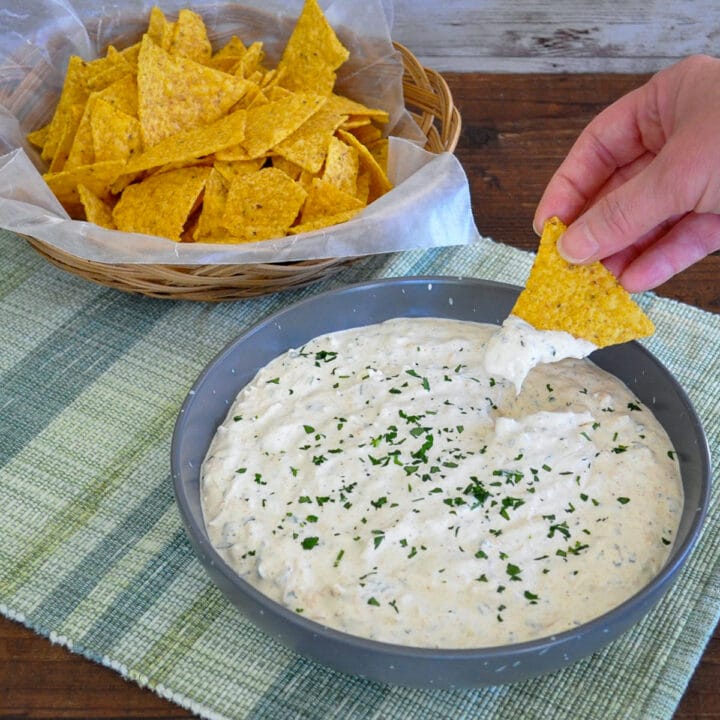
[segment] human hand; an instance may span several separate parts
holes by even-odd
[[[695,55],[657,73],[646,84],[624,96],[600,113],[583,131],[549,183],[535,212],[534,228],[542,228],[544,221],[555,214],[569,226],[557,244],[560,253],[571,262],[586,263],[601,259],[630,293],[653,288],[720,247],[720,59]]]

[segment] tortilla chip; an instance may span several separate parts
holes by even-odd
[[[274,152],[284,157],[295,164],[313,173],[319,172],[326,157],[334,132],[342,124],[343,116],[328,110],[323,106],[296,130],[274,147]]]
[[[79,197],[85,213],[85,217],[87,221],[110,229],[117,229],[113,220],[111,207],[84,185],[80,184],[78,188]]]
[[[359,155],[356,148],[345,143],[334,136],[330,143],[322,178],[346,193],[357,195],[357,179],[359,168]]]
[[[371,154],[387,176],[389,146],[389,142],[387,138],[382,138],[366,145]]]
[[[299,179],[303,169],[299,166],[283,157],[278,155],[272,157],[272,166],[286,173],[291,179],[296,181]]]
[[[237,102],[248,89],[246,81],[180,56],[171,55],[158,46],[146,35],[143,39],[139,57],[138,74],[138,109],[145,146],[149,148],[173,134],[203,124],[208,124],[220,118]]]
[[[27,136],[27,140],[36,147],[42,150],[44,146],[48,136],[49,128],[49,123],[34,131],[31,131]]]
[[[174,55],[179,55],[204,64],[208,63],[212,54],[212,50],[205,25],[200,15],[188,9],[180,9],[170,43],[169,52]]]
[[[46,173],[43,177],[52,191],[73,217],[79,207],[81,207],[78,186],[83,185],[104,200],[110,200],[109,187],[119,176],[126,164],[122,161],[107,161],[62,171],[57,173]]]
[[[281,84],[286,88],[297,91],[311,92],[327,96],[332,92],[336,77],[336,70],[349,58],[349,52],[340,42],[324,15],[316,0],[306,0],[300,15],[283,53],[279,66],[283,74]]]
[[[359,171],[357,179],[355,196],[356,195],[363,203],[368,204],[370,182],[370,174],[366,171]]]
[[[239,110],[208,125],[193,128],[172,135],[162,140],[129,162],[126,171],[132,173],[177,162],[183,162],[198,159],[239,143],[245,136],[246,119],[247,111]]]
[[[113,218],[119,230],[161,236],[180,242],[186,222],[195,208],[211,170],[206,167],[189,167],[158,174],[147,178],[141,182],[130,185],[125,189],[113,211]]]
[[[193,238],[197,241],[213,241],[212,238],[219,235],[230,235],[222,224],[227,199],[229,183],[217,169],[213,169],[210,173],[206,183],[202,208],[196,229],[193,234]]]
[[[134,68],[126,58],[111,45],[107,51],[106,56],[97,59],[87,64],[86,73],[86,81],[89,91],[94,92],[99,91],[105,88],[129,74],[134,73]]]
[[[65,169],[68,157],[73,145],[79,124],[83,115],[84,109],[84,105],[77,104],[72,106],[66,114],[64,120],[65,124],[60,134],[60,138],[56,148],[55,153],[49,165],[48,172],[54,173],[59,172]]]
[[[242,162],[253,161],[257,159],[264,159],[267,154],[262,154],[256,158],[251,157],[246,149],[242,145],[238,144],[218,151],[215,154],[215,158],[220,161],[229,162]]]
[[[291,227],[287,233],[294,235],[300,234],[306,232],[311,232],[334,225],[340,224],[346,222],[360,212],[361,208],[350,210],[320,217],[315,220],[305,223],[298,224]]]
[[[168,21],[160,8],[156,6],[151,9],[148,23],[147,34],[151,40],[163,49],[168,50],[171,44],[174,31],[174,23]]]
[[[254,74],[260,71],[264,57],[263,43],[258,41],[252,43],[241,56],[232,71],[237,76],[247,79],[251,79]],[[260,80],[263,73],[256,79]]]
[[[360,168],[364,170],[368,173],[370,182],[369,186],[368,203],[373,201],[393,188],[384,170],[378,163],[367,147],[358,141],[351,133],[338,129],[337,136],[349,145],[353,147],[358,151]]]
[[[97,96],[96,94],[91,94],[86,104],[73,139],[72,145],[69,152],[64,168],[70,170],[74,168],[93,164],[95,160],[94,148],[92,135],[91,116]]]
[[[230,72],[236,65],[246,52],[246,48],[243,42],[236,36],[232,36],[230,40],[211,57],[207,64],[219,70]]]
[[[237,237],[245,241],[250,241],[283,236],[295,220],[307,195],[303,189],[283,172],[270,166],[257,172],[236,176],[229,188],[226,208],[222,223]]]
[[[353,210],[358,211],[364,207],[363,203],[355,196],[341,190],[331,183],[315,177],[311,185],[307,199],[303,207],[300,222],[304,224],[315,221],[322,217]]]
[[[241,144],[247,151],[249,158],[259,157],[288,137],[316,112],[326,100],[320,95],[305,93],[298,93],[269,103],[254,107],[248,111],[246,138]]]
[[[359,127],[353,128],[352,133],[362,144],[369,146],[373,143],[382,139],[382,132],[379,128],[372,124]]]
[[[127,114],[117,110],[109,103],[98,97],[93,106],[90,118],[91,132],[95,161],[99,162],[109,160],[127,160],[142,149],[141,134],[139,120]]]
[[[124,49],[119,51],[123,57],[133,69],[135,73],[137,70],[137,63],[139,55],[140,46],[140,42],[138,42]]]
[[[134,74],[130,74],[123,77],[95,94],[96,96],[113,106],[117,110],[136,118],[138,117],[138,88],[136,78]]]
[[[345,96],[333,93],[328,97],[328,106],[334,111],[340,114],[351,116],[355,119],[362,117],[373,119],[382,124],[389,122],[389,112],[376,108],[370,108]]]
[[[654,331],[654,325],[612,274],[599,261],[588,265],[570,264],[559,255],[555,244],[567,227],[555,216],[545,223],[537,255],[525,287],[512,310],[512,314],[516,315],[540,330],[562,330],[576,337],[590,341],[600,348],[651,335]]]
[[[76,105],[84,105],[89,95],[86,80],[86,63],[78,56],[70,56],[68,66],[61,93],[56,110],[48,127],[48,132],[42,155],[43,159],[51,161],[54,156],[62,134],[66,127],[68,114],[72,112],[72,107]]]
[[[254,159],[252,160],[226,161],[215,160],[213,167],[226,180],[229,185],[237,176],[259,171],[265,159]]]
[[[365,127],[371,127],[372,123],[370,119],[365,117],[359,118],[347,117],[344,121],[341,126],[343,130],[354,130]]]

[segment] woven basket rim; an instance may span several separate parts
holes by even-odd
[[[24,235],[28,243],[41,255],[55,266],[92,282],[128,292],[159,298],[216,301],[254,297],[306,285],[329,276],[361,260],[364,256],[272,263],[226,265],[172,265],[153,263],[109,263],[81,258],[38,238]],[[461,130],[461,117],[446,81],[438,72],[423,66],[409,49],[400,43],[392,42],[403,63],[403,87],[405,106],[427,138],[425,149],[436,154],[455,151]]]

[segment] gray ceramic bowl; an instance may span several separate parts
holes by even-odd
[[[592,357],[595,363],[623,380],[656,415],[666,429],[678,453],[686,501],[675,545],[664,569],[646,587],[615,609],[577,628],[550,637],[508,646],[455,650],[441,650],[400,646],[359,638],[329,628],[301,616],[272,601],[237,576],[212,547],[203,524],[199,486],[199,469],[213,436],[239,390],[252,379],[258,369],[287,349],[299,346],[319,334],[377,322],[397,316],[431,316],[499,323],[508,315],[520,288],[476,279],[423,277],[383,280],[350,286],[306,299],[260,322],[224,349],[197,380],[182,407],[174,431],[171,462],[176,500],[191,544],[213,581],[233,604],[265,632],[293,650],[337,670],[393,684],[421,687],[469,687],[518,681],[568,665],[607,644],[645,615],[673,583],[696,541],[706,513],[710,488],[710,457],[702,427],[684,391],[662,365],[640,345],[634,342],[595,352]]]

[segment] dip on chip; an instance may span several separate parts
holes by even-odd
[[[588,265],[575,265],[564,260],[557,250],[556,243],[567,227],[557,218],[553,217],[545,223],[538,251],[526,285],[512,310],[512,314],[524,320],[539,330],[560,330],[601,347],[617,344],[651,335],[654,331],[654,325],[614,276],[599,261]]]
[[[390,119],[386,111],[364,105],[334,92],[337,69],[350,57],[315,0],[307,0],[276,68],[266,68],[262,41],[235,37],[214,52],[202,17],[189,9],[180,10],[175,20],[167,18],[157,6],[150,11],[147,29],[138,42],[122,51],[110,46],[105,56],[89,62],[71,56],[59,101],[50,123],[27,135],[49,165],[43,177],[71,216],[113,229],[157,235],[179,242],[239,243],[297,234],[347,221],[392,187],[387,175],[387,141],[381,129]]]

